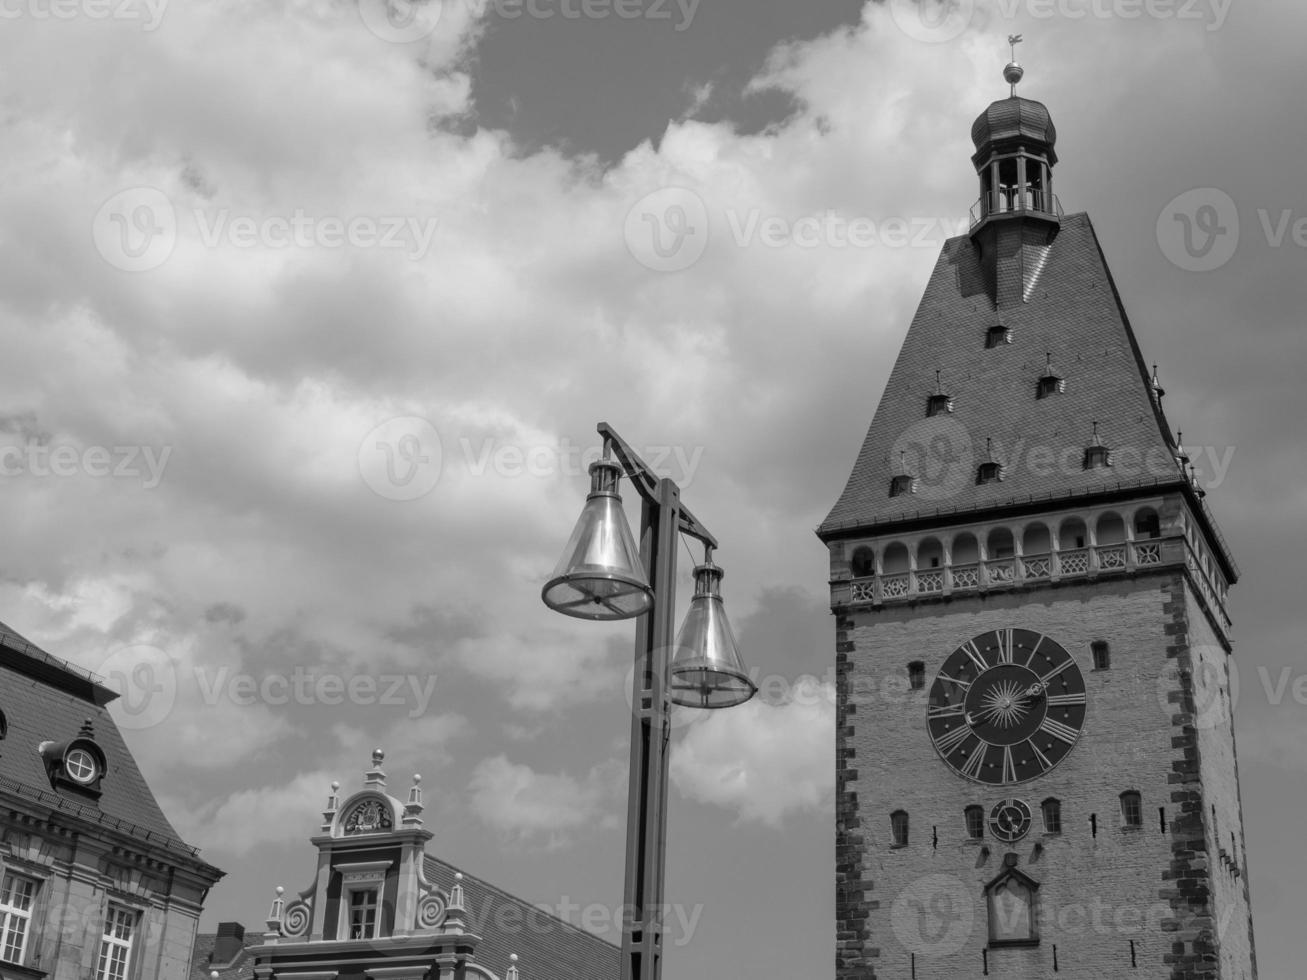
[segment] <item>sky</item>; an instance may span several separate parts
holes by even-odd
[[[208,897],[203,927],[232,919],[260,929],[276,885],[298,892],[312,881],[314,835],[333,779],[354,790],[378,746],[396,795],[422,774],[431,852],[542,906],[600,926],[621,904],[632,623],[586,624],[549,612],[539,596],[579,511],[604,420],[661,472],[719,541],[725,602],[760,697],[728,712],[678,715],[672,738],[666,976],[823,977],[833,969],[833,628],[819,524],[842,488],[942,241],[962,231],[976,194],[969,124],[1005,87],[1006,35],[1021,32],[1022,94],[1047,103],[1059,132],[1055,185],[1066,211],[1089,211],[1147,360],[1159,362],[1170,424],[1181,430],[1244,577],[1231,591],[1239,685],[1236,725],[1261,976],[1294,977],[1307,880],[1299,817],[1307,803],[1307,668],[1298,613],[1307,493],[1302,440],[1307,200],[1302,191],[1305,8],[1237,0],[958,0],[953,4],[691,0],[282,0],[3,0],[0,4],[0,436],[6,505],[0,512],[0,618],[47,649],[98,672],[125,693],[112,710],[177,830],[227,875]],[[680,551],[681,609],[698,545]]]

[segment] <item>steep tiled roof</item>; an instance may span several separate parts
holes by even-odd
[[[137,838],[191,857],[196,852],[182,841],[161,810],[105,706],[116,695],[98,683],[90,673],[46,653],[6,625],[0,624],[0,709],[7,719],[8,731],[0,746],[0,792],[16,795],[99,824],[115,827]],[[100,798],[95,801],[53,789],[37,746],[44,741],[64,742],[75,737],[88,718],[93,726],[94,740],[105,753],[107,765]]]
[[[602,938],[572,925],[486,882],[464,873],[465,905],[469,930],[483,938],[476,953],[477,961],[503,978],[510,964],[509,956],[515,953],[519,956],[518,966],[524,980],[616,980],[620,971],[620,949]],[[454,876],[460,869],[428,855],[425,866],[427,878],[447,893],[454,882]],[[510,927],[501,929],[498,922]]]
[[[925,513],[968,513],[1030,500],[1069,498],[1112,492],[1138,485],[1182,485],[1185,477],[1173,457],[1171,434],[1151,395],[1147,371],[1088,215],[1067,215],[1050,246],[1042,250],[1042,268],[1029,270],[1025,300],[997,312],[974,245],[965,235],[946,242],[904,341],[844,491],[818,531],[823,537],[912,519]],[[1082,450],[1091,443],[1093,420],[1120,465],[1084,470]],[[1064,392],[1037,399],[1036,384],[1046,365],[1046,352],[1066,384]],[[1002,482],[976,484],[976,468],[986,460],[986,439],[992,440],[993,458],[1006,465]],[[927,398],[935,390],[937,370],[943,390],[954,398],[954,413],[926,419]],[[888,487],[901,464],[920,481],[918,493],[891,497]],[[999,323],[1012,330],[1012,342],[985,349],[986,331]]]
[[[193,951],[191,967],[191,980],[210,980],[212,972],[216,969],[211,961],[214,948],[218,938],[216,933],[197,934]],[[231,964],[216,971],[220,980],[249,980],[253,975],[252,966],[253,960],[243,951]],[[260,945],[264,942],[263,931],[246,931],[243,940],[243,948],[247,950],[251,947]]]

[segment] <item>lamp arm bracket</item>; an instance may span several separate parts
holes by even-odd
[[[624,441],[607,422],[599,422],[597,430],[611,448],[640,496],[652,506],[658,506],[658,486],[660,479],[634,450],[629,444]],[[678,509],[678,529],[683,533],[689,534],[713,549],[718,547],[716,539],[694,516],[682,502]]]

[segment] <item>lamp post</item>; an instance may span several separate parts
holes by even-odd
[[[680,490],[672,480],[658,477],[606,422],[597,426],[604,441],[604,457],[590,466],[591,491],[557,568],[541,592],[547,606],[567,615],[594,621],[637,618],[633,686],[621,980],[658,980],[661,976],[663,895],[669,726],[669,703],[714,709],[736,705],[751,699],[757,688],[746,674],[718,592],[723,571],[710,560],[717,541],[680,502]],[[705,562],[694,569],[695,590],[690,609],[673,645],[677,532],[697,538],[705,546]],[[618,484],[624,471],[643,500],[639,553],[622,509]]]

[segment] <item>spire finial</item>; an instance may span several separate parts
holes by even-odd
[[[1008,41],[1011,51],[1011,61],[1004,67],[1003,76],[1010,86],[1010,97],[1015,97],[1015,86],[1023,78],[1024,70],[1016,60],[1015,48],[1017,44],[1022,42],[1023,34],[1008,35]]]
[[[936,393],[942,393],[941,380],[941,372],[938,368],[935,373],[936,375]]]

